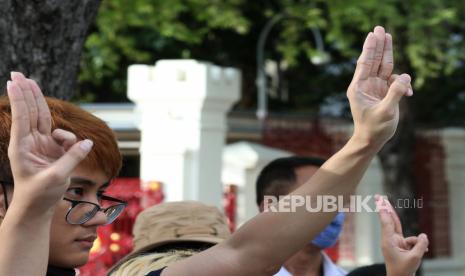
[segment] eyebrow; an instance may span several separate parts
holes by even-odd
[[[74,184],[79,184],[87,186],[93,186],[91,187],[98,186],[98,184],[97,183],[91,180],[83,178],[78,177],[74,177],[70,179],[70,182]],[[104,183],[99,187],[99,189],[103,189],[108,187],[110,183],[109,181]]]

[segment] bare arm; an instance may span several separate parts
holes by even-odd
[[[348,90],[348,96],[354,121],[354,134],[345,146],[325,163],[309,182],[305,184],[291,194],[303,196],[330,195],[347,197],[354,192],[356,187],[372,159],[388,139],[392,137],[396,129],[399,115],[398,104],[403,95],[411,95],[410,77],[405,74],[399,77],[391,76],[393,65],[392,42],[391,36],[385,33],[383,28],[377,27],[374,32],[368,35],[353,78]],[[308,212],[303,206],[292,212],[269,212],[259,214],[242,227],[226,242],[180,262],[169,266],[163,272],[162,276],[179,275],[270,275],[276,272],[283,262],[316,236],[335,216],[336,212]]]
[[[6,216],[0,228],[0,238],[1,242],[0,253],[0,275],[45,275],[48,261],[50,228],[53,214],[53,209],[44,213],[31,211],[34,209],[25,204],[21,205],[17,201],[13,201],[9,208]]]
[[[71,143],[66,139],[57,139],[55,132],[51,132],[51,117],[45,98],[36,83],[27,79],[21,73],[12,73],[12,81],[8,83],[8,96],[10,100],[12,116],[12,125],[8,152],[14,180],[14,195],[10,206],[0,227],[0,275],[46,275],[49,253],[50,228],[56,202],[61,199],[69,184],[68,178],[70,173],[89,152],[92,144],[84,141]]]

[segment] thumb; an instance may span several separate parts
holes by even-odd
[[[382,101],[382,103],[390,107],[394,107],[395,106],[399,103],[403,96],[405,96],[409,95],[410,84],[411,80],[410,76],[407,74],[403,74],[395,78],[395,79],[390,86],[387,93],[385,97]]]
[[[419,258],[420,260],[423,256],[426,251],[427,253],[429,242],[426,234],[420,234],[415,245],[410,252],[413,256]]]
[[[80,141],[76,143],[59,159],[54,163],[53,168],[56,172],[63,176],[68,177],[71,173],[78,165],[82,160],[86,158],[93,146],[93,142],[87,138],[86,140]]]

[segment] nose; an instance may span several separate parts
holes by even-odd
[[[106,224],[107,222],[107,217],[103,211],[98,211],[95,215],[95,216],[90,219],[90,220],[83,224],[83,226],[91,227],[92,226],[101,226]]]

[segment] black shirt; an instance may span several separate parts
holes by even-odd
[[[155,271],[153,271],[147,274],[146,276],[160,276],[162,271],[166,268],[166,267]]]
[[[66,268],[61,268],[48,265],[47,272],[46,276],[75,276],[76,274],[74,269]]]

